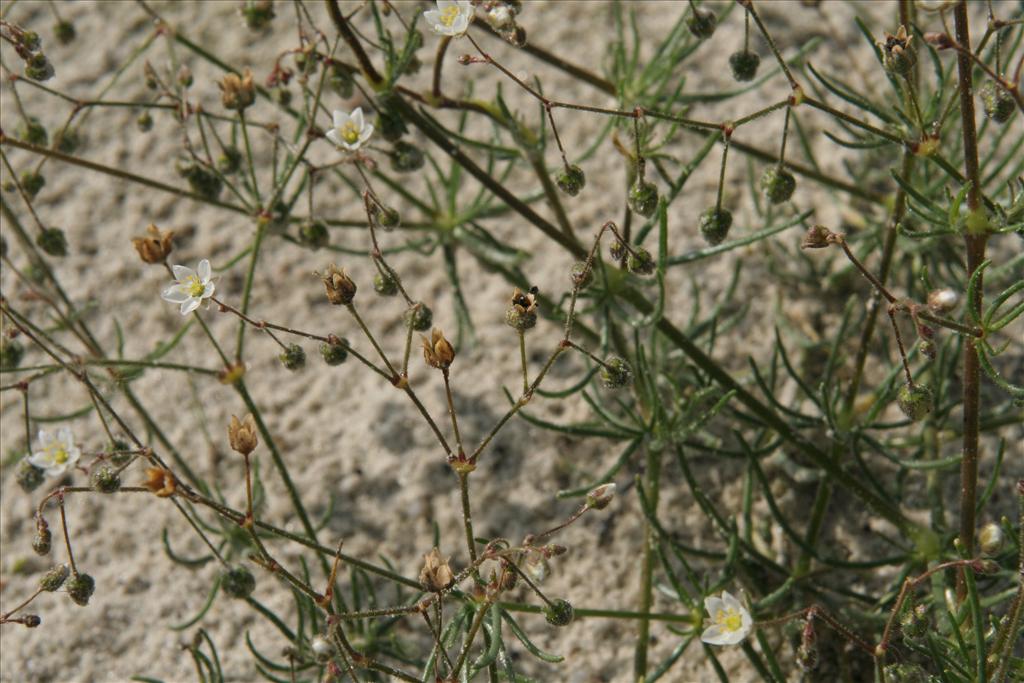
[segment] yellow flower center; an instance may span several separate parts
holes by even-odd
[[[343,139],[350,144],[356,143],[359,139],[360,132],[357,126],[353,122],[349,121],[344,124],[340,132]]]
[[[451,27],[459,16],[460,12],[459,8],[454,5],[450,5],[440,12],[440,21],[447,27]]]
[[[742,618],[739,612],[733,607],[728,609],[721,609],[716,612],[714,619],[716,624],[723,627],[726,631],[731,632],[739,631],[742,627]]]
[[[197,275],[192,275],[185,282],[188,292],[191,297],[201,297],[205,291],[205,287]]]
[[[52,457],[55,464],[65,464],[70,457],[65,449],[58,446],[53,453]]]

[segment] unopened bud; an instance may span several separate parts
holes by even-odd
[[[978,559],[971,562],[971,567],[974,572],[978,574],[995,574],[999,572],[1000,568],[998,563],[989,559]]]
[[[272,0],[247,0],[243,6],[238,8],[244,23],[251,31],[261,31],[266,29],[275,16]]]
[[[700,217],[699,226],[700,232],[706,241],[711,245],[717,245],[724,241],[731,227],[733,218],[731,212],[724,208],[712,207],[703,212]]]
[[[913,421],[919,421],[932,411],[934,404],[934,394],[926,385],[909,382],[900,387],[897,396],[898,405],[904,414]]]
[[[741,50],[732,54],[729,59],[730,66],[735,80],[742,82],[750,81],[755,77],[760,63],[760,58],[756,53],[746,50]]]
[[[50,256],[63,257],[67,255],[68,245],[66,237],[63,231],[60,228],[52,227],[43,230],[37,237],[36,242],[39,247]]]
[[[586,180],[585,175],[581,168],[576,165],[571,165],[566,167],[560,172],[556,178],[556,183],[561,190],[568,195],[574,197],[585,187]]]
[[[584,261],[579,261],[573,264],[570,274],[570,278],[574,286],[583,289],[587,287],[592,283],[593,279],[592,271]]]
[[[586,497],[586,504],[588,508],[601,510],[607,507],[611,502],[614,497],[616,489],[616,484],[612,483],[608,483],[597,487],[589,492]]]
[[[561,627],[567,625],[573,621],[574,615],[574,610],[572,606],[568,601],[561,599],[556,599],[545,607],[543,611],[546,621],[550,624]]]
[[[819,654],[816,634],[814,629],[813,618],[806,619],[802,633],[800,646],[798,647],[796,655],[798,665],[805,672],[810,672],[817,668],[819,661]]]
[[[322,358],[329,366],[336,366],[344,363],[348,355],[348,344],[347,340],[337,338],[332,336],[331,341],[322,343],[319,347]]]
[[[627,269],[634,274],[643,275],[650,275],[656,270],[656,264],[654,259],[647,249],[636,247],[627,259]]]
[[[45,185],[46,183],[45,177],[40,173],[32,171],[24,171],[20,177],[20,182],[22,187],[30,199],[34,199]]]
[[[391,207],[383,207],[380,211],[376,212],[375,217],[379,225],[386,230],[391,230],[399,226],[401,222],[401,215],[399,211]]]
[[[781,165],[768,167],[760,179],[760,188],[765,197],[773,204],[779,204],[789,200],[795,191],[796,183],[795,177],[781,166]]]
[[[136,120],[136,125],[139,131],[144,133],[150,131],[153,126],[153,119],[151,115],[148,111],[145,111],[139,115]]]
[[[40,590],[51,592],[55,592],[64,584],[70,573],[69,567],[65,564],[61,564],[50,569],[41,579],[39,585]]]
[[[918,344],[918,351],[929,360],[935,360],[937,353],[937,349],[935,343],[929,340],[921,340]]]
[[[600,376],[602,383],[606,388],[615,389],[623,387],[631,383],[632,379],[632,372],[628,363],[620,357],[616,356],[611,356],[605,361],[600,372]]]
[[[927,604],[918,604],[914,605],[909,605],[901,612],[900,619],[901,630],[904,638],[909,640],[913,640],[921,638],[928,632],[930,625],[930,617]]]
[[[255,579],[251,572],[246,568],[242,566],[233,566],[224,571],[221,576],[221,587],[226,595],[233,598],[240,599],[244,599],[250,596],[254,590],[255,586]]]
[[[395,296],[398,292],[398,283],[390,273],[378,273],[374,278],[374,289],[379,295],[388,297]]]
[[[176,80],[179,85],[184,88],[190,87],[193,83],[193,76],[190,68],[186,65],[182,64],[176,75]]]
[[[1001,549],[1003,544],[1004,536],[1002,528],[997,523],[991,522],[983,526],[978,535],[978,541],[979,547],[984,554],[989,555],[996,555]]]
[[[630,189],[628,196],[628,202],[631,209],[638,214],[646,218],[652,217],[657,207],[658,201],[658,193],[657,186],[650,182],[642,180],[638,178]]]
[[[307,221],[300,226],[299,231],[299,241],[305,246],[315,250],[325,246],[329,243],[329,234],[326,224],[321,221]]]
[[[56,74],[53,66],[44,53],[39,52],[28,57],[25,63],[25,75],[30,79],[41,82],[48,80]]]
[[[329,640],[321,635],[317,635],[312,638],[310,645],[312,651],[317,658],[325,658],[330,656],[334,653],[334,649]]]
[[[100,493],[109,494],[117,492],[121,487],[121,478],[116,468],[104,465],[97,467],[91,472],[90,479],[90,484],[92,489]]]
[[[38,627],[41,623],[41,619],[38,615],[34,614],[26,614],[20,618],[21,622],[25,627],[30,628],[34,628]]]
[[[43,470],[30,463],[26,457],[19,462],[16,474],[16,480],[20,488],[27,493],[30,493],[42,485],[45,479],[45,474]]]
[[[1010,119],[1016,110],[1016,103],[1011,93],[994,81],[989,80],[982,85],[978,92],[983,105],[983,109],[987,117],[993,121],[1000,124],[1004,123]]]
[[[687,27],[692,35],[699,39],[706,39],[711,37],[715,32],[717,25],[717,17],[712,11],[703,11],[694,9],[693,13],[686,20]]]
[[[948,313],[956,308],[959,298],[955,290],[948,288],[933,290],[928,294],[927,305],[933,312],[941,314]]]
[[[38,555],[42,556],[46,555],[50,552],[52,543],[52,534],[49,529],[47,523],[42,518],[38,518],[36,532],[33,538],[32,545],[34,552]]]
[[[86,606],[94,592],[95,588],[95,581],[89,574],[75,574],[66,584],[67,593],[73,602],[80,606]]]
[[[404,315],[406,325],[415,331],[425,331],[431,327],[433,320],[432,310],[427,305],[422,302],[417,302],[408,308]]]
[[[418,146],[411,143],[400,140],[395,142],[389,154],[392,167],[396,172],[413,172],[418,170],[423,167],[425,161],[423,153]]]
[[[46,146],[48,142],[48,135],[46,129],[37,117],[31,116],[24,119],[19,124],[16,130],[16,134],[18,138],[32,145],[41,146]]]
[[[302,347],[293,343],[288,345],[278,357],[284,367],[291,371],[297,371],[304,367],[306,360],[306,354]]]
[[[54,27],[54,34],[60,44],[67,45],[74,41],[76,34],[75,26],[69,21],[63,20],[59,20]]]

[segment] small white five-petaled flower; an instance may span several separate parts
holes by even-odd
[[[706,598],[704,604],[712,623],[701,635],[701,640],[705,643],[715,645],[734,645],[743,641],[751,631],[753,623],[750,613],[736,598],[724,590],[719,597],[711,595]]]
[[[48,477],[60,477],[80,459],[80,449],[75,446],[73,435],[70,429],[65,427],[58,430],[56,436],[44,430],[40,430],[38,436],[39,449],[32,453],[28,460],[30,464],[43,470]]]
[[[214,294],[215,286],[211,279],[211,267],[208,259],[204,259],[199,262],[196,271],[181,265],[171,266],[176,281],[164,290],[161,296],[167,301],[180,305],[180,311],[183,316],[197,309],[204,300],[209,298]]]
[[[342,147],[349,151],[356,151],[370,138],[374,131],[374,125],[365,121],[361,108],[357,107],[351,114],[338,110],[333,111],[333,119],[334,127],[326,132],[326,137],[337,146]]]
[[[474,10],[469,0],[436,0],[437,8],[424,12],[423,16],[428,25],[432,26],[435,33],[456,38],[462,36],[467,32],[473,16]]]

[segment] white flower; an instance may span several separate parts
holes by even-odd
[[[334,128],[327,131],[325,136],[336,145],[350,151],[355,151],[367,141],[374,132],[374,125],[365,122],[361,108],[356,108],[350,115],[337,109],[333,113]]]
[[[705,643],[715,645],[736,645],[745,639],[751,631],[753,623],[750,613],[737,599],[727,592],[723,590],[721,597],[709,596],[705,599],[705,607],[712,623],[701,635],[701,640]]]
[[[58,430],[55,436],[44,430],[40,430],[38,436],[39,450],[32,453],[28,460],[32,465],[43,470],[48,477],[60,477],[80,459],[80,449],[75,446],[72,431],[65,427]]]
[[[433,29],[435,33],[453,37],[460,37],[467,32],[473,16],[474,10],[469,0],[436,0],[437,9],[429,10],[423,14],[425,20]]]
[[[211,279],[211,268],[208,259],[203,259],[199,263],[196,271],[181,265],[173,265],[172,269],[176,282],[165,289],[161,295],[163,299],[176,304],[180,304],[180,311],[182,315],[186,315],[198,308],[202,301],[212,296],[215,290],[215,286]]]

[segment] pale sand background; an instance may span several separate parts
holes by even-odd
[[[327,369],[310,343],[308,368],[294,375],[281,369],[271,340],[250,332],[248,383],[291,466],[291,473],[315,519],[336,496],[334,513],[319,539],[329,545],[344,538],[346,552],[374,561],[386,555],[404,575],[415,576],[436,520],[442,531],[442,551],[464,562],[457,487],[428,430],[405,398],[355,363]],[[171,564],[160,547],[160,532],[166,527],[178,552],[193,556],[203,552],[198,540],[168,503],[141,496],[75,496],[68,504],[78,563],[98,581],[90,607],[78,608],[62,594],[42,596],[33,606],[44,618],[41,629],[3,628],[0,681],[119,681],[137,673],[173,681],[195,680],[191,662],[178,645],[196,632],[167,629],[196,613],[213,581],[215,566],[190,571]],[[175,310],[157,297],[167,278],[160,269],[141,267],[128,241],[151,221],[180,232],[173,261],[191,264],[205,256],[222,265],[249,241],[253,225],[247,218],[50,162],[38,206],[46,222],[66,228],[72,253],[53,265],[78,303],[95,302],[88,322],[108,350],[115,346],[114,316],[126,332],[126,357],[139,357],[183,324]],[[612,463],[618,451],[602,441],[562,438],[519,421],[510,423],[496,440],[472,481],[476,532],[515,539],[558,523],[575,505],[554,498],[556,490],[588,480]],[[606,512],[589,516],[559,538],[571,552],[553,564],[545,589],[580,606],[634,608],[642,519],[631,486]],[[466,441],[476,442],[506,408],[500,385],[516,386],[518,362],[515,339],[501,321],[510,286],[464,255],[459,265],[477,332],[476,345],[461,350],[452,373]],[[149,373],[133,386],[188,461],[222,485],[232,505],[244,505],[241,467],[223,438],[227,417],[245,410],[233,391],[200,377],[192,387],[180,373]],[[76,24],[78,40],[63,48],[51,37],[52,16],[42,3],[19,2],[8,18],[40,31],[58,76],[46,85],[80,96],[91,97],[151,30],[151,21],[135,4],[82,2],[60,7]],[[346,336],[366,350],[350,319],[327,306],[312,272],[333,258],[272,239],[261,258],[252,311],[267,320]],[[264,79],[276,55],[295,44],[293,9],[282,5],[270,33],[253,34],[240,24],[235,2],[165,3],[152,4],[171,24],[233,65],[249,65]],[[559,631],[526,614],[520,620],[540,645],[567,656],[564,666],[540,671],[540,680],[623,681],[630,679],[634,639],[632,624],[587,618]],[[181,186],[172,165],[181,143],[175,122],[161,115],[148,135],[134,129],[135,110],[115,109],[90,114],[80,155]],[[815,35],[826,38],[813,61],[849,72],[877,73],[871,53],[850,20],[852,8],[828,2],[826,17],[795,2],[764,2],[762,11],[788,54]],[[599,71],[612,36],[607,4],[529,1],[520,21],[533,41]],[[746,259],[739,300],[757,297],[744,327],[715,346],[718,358],[761,355],[778,305],[805,330],[832,324],[844,300],[837,294],[828,312],[791,305],[790,296],[816,296],[810,284],[782,299],[761,259]],[[49,562],[30,553],[32,497],[22,494],[5,467],[2,488],[3,610],[22,598]],[[275,657],[284,644],[275,630],[244,605],[220,598],[202,624],[216,643],[229,681],[258,680],[244,642],[247,631],[259,649]],[[588,182],[580,198],[564,202],[581,236],[593,233],[604,219],[622,220],[624,165],[608,141],[584,166]],[[527,272],[548,293],[565,290],[570,260],[517,217],[486,222],[486,226],[532,256]],[[742,14],[736,10],[686,71],[689,93],[733,87],[726,60],[742,41]],[[426,257],[398,256],[392,261],[419,297],[433,305],[436,325],[454,331],[454,311],[440,252]],[[700,247],[695,216],[713,201],[718,161],[717,149],[694,177],[670,216],[674,254]],[[611,106],[613,100],[498,42],[484,38],[484,44],[519,74],[542,79],[546,92],[561,99]],[[338,256],[359,283],[362,310],[391,353],[401,349],[400,306],[372,296],[368,261]],[[722,545],[693,505],[673,466],[662,500],[663,518],[696,547]],[[688,277],[699,277],[712,295],[723,288],[741,251],[672,273],[668,315],[684,321],[693,305]],[[32,409],[40,417],[83,407],[87,397],[63,378],[32,386]],[[725,513],[738,512],[739,467],[705,459],[699,474]],[[797,206],[817,208],[816,221],[836,226],[857,210],[801,180]],[[727,191],[736,214],[733,236],[752,230],[745,160],[736,154]],[[352,191],[325,181],[317,191],[317,211],[328,217],[360,218],[361,208]],[[177,56],[194,70],[193,98],[212,110],[220,109],[216,70],[177,46]],[[264,448],[258,452],[271,498],[262,516],[295,530],[299,528]],[[685,3],[636,3],[641,33],[652,38],[663,36]],[[444,86],[455,93],[473,76],[486,97],[498,80],[482,66],[460,68],[453,59],[467,49],[453,45]],[[559,112],[560,131],[569,150],[583,150],[604,119]],[[68,107],[23,86],[24,104],[52,131],[64,121]],[[13,391],[1,394],[4,452],[22,445],[20,402]],[[415,358],[413,380],[429,411],[444,420],[441,378],[425,371]],[[579,398],[562,403],[538,400],[529,408],[546,418],[565,422],[589,416]],[[196,329],[171,356],[210,367],[217,365],[206,341]],[[691,115],[717,121],[755,110],[760,100],[746,96],[723,107],[696,106]],[[712,674],[693,644],[668,680],[704,680]],[[288,592],[257,568],[257,598],[272,607],[291,608]],[[132,67],[107,98],[130,100],[145,98],[140,64]],[[782,112],[736,137],[774,149]],[[559,337],[558,328],[544,322],[530,336],[532,359],[539,364]],[[850,530],[874,523],[840,494],[831,514]],[[778,477],[776,491],[785,506],[802,505],[813,488]],[[94,417],[73,421],[79,439],[89,450],[102,446],[102,433]],[[679,642],[664,626],[654,624],[651,661],[656,663]],[[218,296],[239,301],[243,266],[220,274]],[[882,554],[886,547],[830,531],[856,557]],[[844,153],[817,135],[823,166],[840,174]],[[219,339],[234,341],[235,321],[211,311],[204,314]],[[553,373],[551,386],[566,385],[584,366],[564,359]],[[249,110],[253,119],[291,124],[266,102]],[[333,243],[364,249],[363,232],[334,231]],[[506,82],[502,90],[529,117],[535,106]],[[146,55],[161,70],[168,63],[167,45],[159,40]],[[25,307],[24,290],[5,272],[3,292]],[[736,653],[722,653],[738,682],[750,677]],[[428,79],[436,38],[427,34],[420,80]],[[17,120],[5,85],[2,126],[11,133]],[[673,149],[688,160],[700,138],[684,134]],[[780,75],[763,88],[767,98],[782,97],[788,88]],[[892,5],[872,2],[857,11],[892,17]],[[313,145],[313,160],[330,160],[335,154],[326,142]],[[325,33],[335,35],[320,4],[309,4]],[[511,186],[524,194],[535,186],[528,176],[516,176]],[[680,606],[659,594],[655,610],[678,610]],[[30,158],[13,150],[10,156],[17,169],[27,168]],[[772,66],[761,39],[753,40],[766,69]],[[136,417],[117,396],[114,405],[137,426]],[[327,95],[328,108],[358,105]],[[17,60],[6,44],[2,57],[9,67]],[[474,181],[465,181],[467,197],[478,190]],[[798,240],[795,229],[775,239]],[[617,479],[627,486],[636,468]],[[296,557],[275,545],[285,561]],[[822,119],[808,112],[807,125]]]

